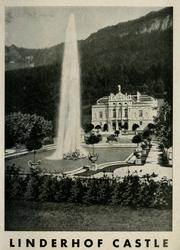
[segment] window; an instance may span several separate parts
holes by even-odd
[[[124,117],[128,117],[128,109],[125,109],[124,112]]]
[[[140,121],[140,125],[142,125],[142,121]]]
[[[143,111],[141,110],[139,110],[139,117],[143,117]]]
[[[116,128],[116,123],[114,122],[112,123],[113,129],[114,131]]]
[[[124,125],[124,129],[127,130],[128,130],[128,122],[125,122]]]
[[[99,113],[99,118],[102,119],[103,117],[103,112],[101,110]]]
[[[116,118],[116,111],[117,110],[113,109],[113,118]]]

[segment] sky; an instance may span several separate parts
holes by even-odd
[[[138,18],[152,11],[158,11],[164,7],[103,7],[70,7],[54,6],[52,7],[6,7],[5,26],[5,42],[7,46],[14,44],[19,47],[32,48],[44,48],[52,46],[64,42],[65,38],[65,32],[69,17],[72,12],[75,16],[77,35],[78,40],[87,38],[91,34],[102,28],[126,21]]]

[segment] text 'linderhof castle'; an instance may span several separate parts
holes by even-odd
[[[97,100],[97,104],[92,106],[92,123],[94,126],[99,125],[101,126],[102,130],[111,132],[111,131],[124,129],[131,130],[133,129],[133,125],[136,124],[139,126],[139,129],[143,129],[149,124],[154,122],[154,117],[156,117],[158,112],[158,103],[157,99],[147,95],[141,95],[138,91],[136,95],[127,95],[127,93],[123,94],[121,91],[121,85],[117,85],[119,90],[117,94],[110,94],[110,96],[106,96],[101,98]]]

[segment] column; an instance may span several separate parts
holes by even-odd
[[[116,107],[116,130],[119,130],[118,122],[119,116],[119,109],[120,108]]]
[[[119,117],[118,111],[118,107],[116,107],[116,119],[120,118]]]
[[[108,132],[111,132],[112,130],[111,121],[109,119],[108,124]]]
[[[117,119],[116,122],[116,130],[119,130],[118,121]]]
[[[123,126],[123,122],[124,112],[124,108],[122,106],[121,113],[121,120]]]

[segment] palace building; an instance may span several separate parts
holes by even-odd
[[[117,94],[110,94],[110,96],[106,96],[101,98],[97,100],[97,104],[92,106],[92,122],[93,126],[100,125],[103,131],[113,132],[115,130],[120,130],[124,128],[128,130],[133,130],[133,125],[136,124],[138,125],[140,130],[144,129],[148,124],[153,123],[154,117],[158,116],[157,115],[158,109],[158,103],[157,99],[147,95],[141,95],[138,91],[136,95],[127,95],[127,93],[123,94],[121,91],[121,87],[122,86],[118,85],[118,90],[119,90]]]

